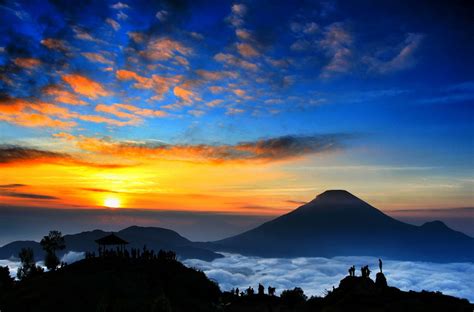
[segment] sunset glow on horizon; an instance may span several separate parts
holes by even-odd
[[[426,8],[417,3],[409,10],[394,3],[376,4],[364,0],[356,7],[342,1],[315,1],[308,10],[304,4],[290,2],[188,2],[98,1],[84,3],[8,1],[0,9],[0,202],[5,206],[64,208],[115,208],[199,211],[260,215],[280,215],[301,205],[327,189],[346,189],[383,210],[467,207],[474,205],[473,154],[474,47],[466,22],[457,8]],[[411,13],[432,10],[430,18]],[[390,18],[379,18],[387,10],[392,13]]]

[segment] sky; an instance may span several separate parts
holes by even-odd
[[[327,189],[346,189],[384,211],[473,207],[474,203],[474,76],[473,6],[471,1],[183,1],[7,1],[0,1],[0,202],[3,206],[61,209],[150,209],[163,211],[228,213],[246,215],[275,216],[295,208]]]

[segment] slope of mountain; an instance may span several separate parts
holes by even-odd
[[[342,190],[330,190],[319,195],[312,201],[285,215],[279,217],[247,232],[214,243],[214,249],[268,257],[321,256],[327,257],[338,256],[367,256],[386,257],[394,259],[433,261],[439,262],[460,261],[474,261],[474,239],[462,233],[454,231],[439,221],[429,222],[419,227],[401,222],[386,215],[379,210],[346,191]]]
[[[117,232],[117,235],[130,243],[128,247],[141,249],[145,244],[148,249],[152,249],[157,251],[160,249],[175,251],[179,257],[183,259],[194,258],[209,261],[223,256],[212,251],[194,246],[194,243],[175,232],[164,228],[132,226]],[[94,241],[111,233],[98,230],[69,235],[65,235],[66,248],[58,255],[62,255],[69,251],[97,251],[97,245]],[[6,245],[0,248],[0,259],[5,259],[17,256],[22,247],[27,247],[33,248],[37,259],[43,259],[44,255],[39,243],[32,241],[18,241]]]

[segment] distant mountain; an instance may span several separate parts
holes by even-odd
[[[221,255],[209,250],[195,246],[194,243],[175,232],[164,228],[131,226],[115,233],[121,238],[129,242],[128,247],[142,249],[145,244],[148,249],[157,251],[160,249],[175,251],[180,258],[185,259],[194,258],[209,261],[221,257]],[[98,246],[94,241],[111,233],[100,230],[94,230],[71,235],[65,235],[66,249],[59,254],[62,255],[69,251],[93,251],[97,252]],[[29,247],[34,249],[36,259],[43,259],[43,252],[39,243],[32,241],[15,241],[0,248],[0,259],[5,259],[17,256],[22,247]]]
[[[440,262],[461,261],[474,261],[474,239],[460,232],[452,230],[440,221],[428,222],[421,226],[416,226],[404,223],[388,216],[372,206],[346,191],[342,190],[331,190],[318,195],[315,199],[291,212],[244,233],[203,246],[217,250],[268,257],[322,256],[326,257],[339,256],[366,256],[387,257],[392,259],[419,260]]]

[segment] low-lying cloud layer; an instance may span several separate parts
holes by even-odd
[[[183,264],[202,270],[209,278],[218,282],[222,291],[237,287],[241,290],[245,290],[248,286],[257,287],[260,282],[266,287],[270,285],[277,288],[277,294],[286,289],[301,287],[308,296],[324,296],[326,291],[338,286],[339,281],[347,275],[347,269],[352,265],[359,267],[368,264],[373,271],[372,278],[376,274],[378,259],[369,257],[303,258],[269,258],[249,257],[236,254],[224,253],[225,257],[210,262],[194,259],[185,260]],[[474,302],[474,263],[448,263],[444,264],[423,262],[384,260],[384,272],[390,285],[405,290],[422,291],[420,290],[439,291],[445,294],[468,299],[469,301]],[[71,251],[62,257],[61,261],[70,263],[84,259],[84,253]],[[8,260],[0,260],[0,266],[9,266],[11,276],[15,276],[20,262]],[[37,265],[43,265],[40,261]]]
[[[236,254],[226,254],[224,258],[208,262],[200,260],[189,260],[183,261],[186,265],[200,269],[210,278],[218,282],[222,290],[229,290],[236,287],[243,290],[250,286],[256,288],[259,282],[266,286],[270,285],[276,288],[278,293],[285,289],[301,287],[307,295],[323,296],[333,286],[337,287],[339,282],[347,274],[347,270],[352,264],[359,268],[363,265],[368,264],[373,272],[372,278],[377,270],[378,259],[370,257],[336,257],[331,259],[325,258],[270,258],[248,257]],[[390,285],[405,290],[422,291],[420,290],[440,291],[446,294],[464,298],[474,302],[474,263],[452,263],[444,264],[419,262],[384,260],[384,272]]]

